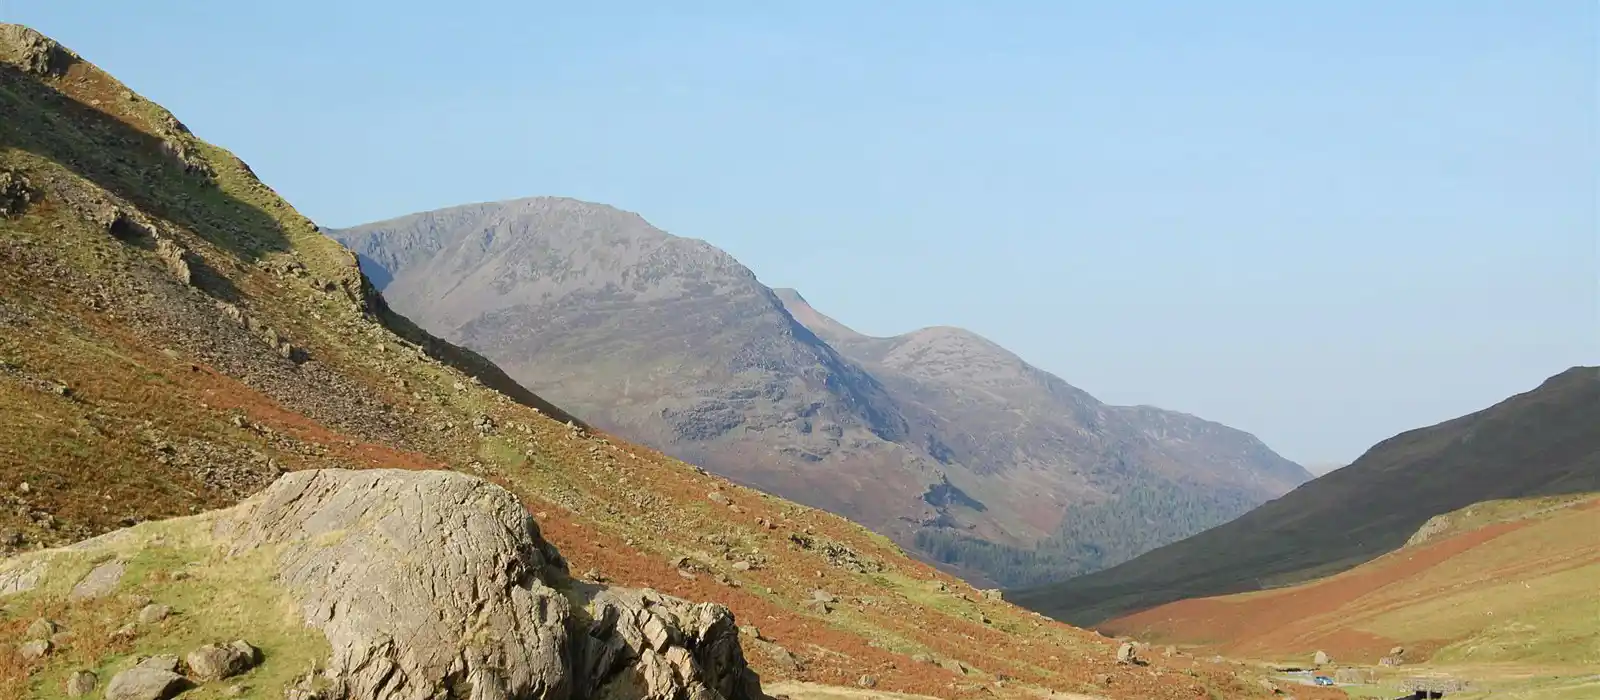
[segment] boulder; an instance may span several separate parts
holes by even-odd
[[[48,655],[53,651],[54,647],[53,643],[48,640],[32,640],[24,643],[18,646],[18,653],[25,660],[38,660]]]
[[[178,661],[175,656],[158,656],[143,660],[133,667],[114,675],[105,690],[105,700],[168,700],[188,687],[188,682],[183,676],[177,673]]]
[[[1318,666],[1324,666],[1331,663],[1331,657],[1323,651],[1320,650],[1314,653],[1313,663]]]
[[[140,623],[148,625],[158,623],[170,616],[171,610],[170,606],[163,604],[148,604],[141,609],[138,615],[138,619]]]
[[[26,638],[29,640],[47,640],[59,630],[59,626],[54,622],[48,619],[40,618],[31,623],[26,631]]]
[[[541,537],[537,524],[514,495],[486,481],[457,472],[393,470],[307,470],[284,474],[267,489],[217,517],[212,534],[235,556],[265,549],[277,553],[277,578],[300,607],[309,625],[322,631],[333,652],[318,680],[328,688],[296,688],[302,695],[354,700],[417,700],[458,696],[472,700],[635,698],[654,700],[753,700],[762,696],[758,679],[745,663],[733,614],[721,605],[685,601],[652,591],[594,585],[573,580],[561,555]],[[587,615],[575,615],[573,603],[586,603]]]
[[[1137,664],[1140,662],[1137,645],[1131,642],[1124,642],[1118,648],[1116,654],[1116,662],[1122,664]]]
[[[69,697],[83,697],[93,692],[98,685],[98,677],[94,672],[85,670],[78,670],[69,675],[64,684],[65,693]]]
[[[193,676],[198,680],[203,682],[221,680],[241,674],[254,666],[256,657],[255,649],[241,640],[229,645],[206,644],[186,655],[185,660]]]

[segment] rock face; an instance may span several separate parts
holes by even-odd
[[[334,687],[330,697],[348,700],[422,700],[443,696],[488,700],[634,697],[682,700],[752,700],[761,696],[758,680],[745,664],[732,615],[718,604],[692,604],[648,591],[586,587],[569,578],[564,560],[540,535],[536,523],[511,493],[480,479],[453,472],[382,470],[320,470],[288,473],[262,493],[229,510],[215,525],[216,533],[237,555],[263,547],[278,551],[279,578],[301,606],[309,624],[322,630],[333,650],[325,675]],[[588,622],[581,621],[567,595],[589,601]]]
[[[1010,587],[1053,580],[1108,565],[1227,520],[1310,479],[1309,474],[1242,432],[1182,414],[1145,407],[1110,407],[975,334],[955,328],[930,328],[891,338],[868,338],[814,311],[795,291],[767,288],[735,258],[703,241],[668,235],[633,213],[570,199],[532,198],[445,209],[328,233],[355,250],[364,270],[398,311],[435,333],[484,353],[525,385],[605,429],[767,491],[840,514],[956,566],[981,567],[989,579]],[[1024,548],[1059,539],[1049,557],[1015,556],[1049,565],[1000,567],[987,553],[992,544]]]

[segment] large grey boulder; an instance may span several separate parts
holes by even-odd
[[[185,678],[177,673],[178,661],[175,656],[165,655],[145,659],[134,666],[113,676],[105,691],[105,700],[166,700],[183,691],[189,685]]]
[[[476,700],[559,700],[627,696],[660,700],[749,700],[760,697],[759,682],[744,663],[732,614],[719,605],[689,603],[652,592],[591,586],[571,580],[561,555],[541,537],[535,521],[512,494],[484,480],[451,471],[317,470],[284,474],[271,487],[218,517],[214,534],[236,555],[264,548],[278,554],[278,578],[300,605],[307,623],[321,630],[333,649],[323,677],[334,687],[327,697],[348,700],[429,700],[440,696]],[[588,603],[587,616],[574,615],[573,604]]]

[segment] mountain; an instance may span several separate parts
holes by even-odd
[[[1112,564],[1232,518],[1310,478],[1302,468],[1278,456],[1248,434],[1187,415],[1148,407],[1110,407],[976,334],[956,328],[929,328],[893,338],[866,337],[814,310],[793,290],[770,290],[732,257],[704,242],[666,234],[631,212],[570,199],[533,198],[448,208],[328,233],[352,248],[395,308],[430,331],[486,355],[524,385],[603,427],[745,483],[850,517],[975,579],[1016,585],[1054,579]]]
[[[548,615],[564,603],[602,625],[633,611],[596,606],[583,592],[613,585],[727,607],[744,656],[763,682],[853,684],[866,675],[879,690],[970,699],[1075,693],[1124,699],[1260,696],[1250,669],[1186,656],[1152,658],[1150,668],[1115,663],[1116,642],[1023,611],[925,565],[852,522],[734,484],[642,446],[597,432],[514,382],[483,357],[427,334],[390,309],[349,253],[260,181],[239,158],[194,136],[178,119],[76,54],[30,28],[0,23],[0,556],[0,698],[58,698],[96,678],[102,689],[135,663],[153,683],[206,666],[167,659],[213,645],[201,658],[234,663],[245,653],[226,644],[241,637],[260,649],[259,669],[180,697],[286,697],[284,688],[307,671],[359,660],[331,657],[334,640],[295,623],[309,612],[281,594],[286,586],[318,584],[318,576],[272,578],[271,557],[295,550],[343,575],[373,563],[373,571],[442,572],[485,587],[385,602],[383,613],[449,625],[493,596],[508,595],[529,615]],[[473,513],[507,513],[503,496],[416,502],[406,488],[348,528],[326,520],[261,519],[267,529],[307,522],[306,539],[268,537],[254,550],[224,546],[230,535],[189,518],[237,505],[299,471],[372,469],[461,471],[505,489],[528,512],[519,518],[564,558],[574,579],[560,597],[537,596],[526,546],[494,572],[449,569],[457,561],[408,548],[418,538],[488,538]],[[494,635],[450,638],[483,656],[404,658],[405,636],[380,641],[360,673],[392,683],[420,681],[384,669],[498,669]],[[686,662],[672,632],[702,621],[720,626],[713,643],[729,652],[720,613],[659,601],[639,623],[656,650],[648,685]],[[360,614],[361,584],[329,588],[322,619]],[[492,687],[453,683],[452,695],[493,698]],[[614,641],[585,635],[586,649],[600,650]],[[547,683],[537,697],[568,697]],[[619,649],[613,670],[632,663]],[[292,698],[329,697],[313,688]]]
[[[1231,522],[1158,549],[1108,570],[1014,593],[1016,602],[1060,619],[1090,624],[1176,600],[1280,587],[1344,571],[1401,548],[1429,519],[1485,501],[1600,492],[1600,367],[1575,367],[1546,380],[1537,388],[1470,415],[1395,436],[1376,445],[1351,464],[1305,484]]]

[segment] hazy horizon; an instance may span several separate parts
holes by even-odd
[[[671,234],[703,239],[732,253],[770,286],[796,288],[819,310],[864,333],[887,336],[934,324],[967,327],[1109,403],[1159,405],[1246,430],[1313,471],[1347,463],[1380,439],[1487,407],[1576,364],[1600,364],[1600,100],[1596,5],[1582,2],[1220,3],[1185,8],[1163,3],[814,3],[796,9],[704,2],[687,9],[633,2],[538,8],[515,3],[274,3],[269,6],[0,0],[0,18],[36,26],[170,109],[201,137],[233,151],[312,220],[334,228],[470,202],[540,195],[570,196],[633,210]]]

